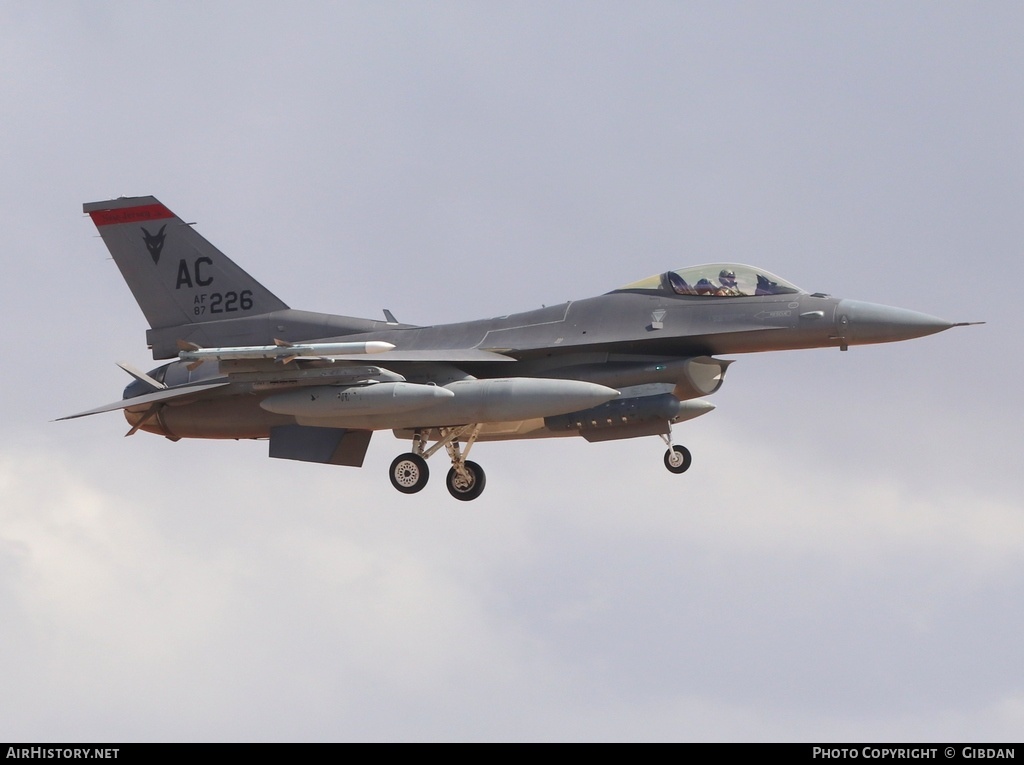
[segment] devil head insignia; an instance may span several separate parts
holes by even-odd
[[[165,239],[165,234],[166,224],[159,229],[155,235],[150,233],[146,228],[142,227],[143,236],[146,246],[153,260],[154,264],[158,263]]]

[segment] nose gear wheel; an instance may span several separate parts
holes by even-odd
[[[669,447],[664,456],[664,463],[666,468],[671,472],[675,474],[681,474],[687,471],[690,467],[692,463],[692,453],[684,446],[671,444],[671,423],[669,423],[668,433],[660,436],[667,446]]]
[[[690,452],[685,446],[675,445],[666,451],[664,458],[664,462],[666,467],[670,472],[678,474],[686,472],[689,468],[692,462],[692,456]]]

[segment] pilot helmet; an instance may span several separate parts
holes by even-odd
[[[736,279],[736,274],[734,270],[730,269],[723,269],[719,275],[719,281],[730,286],[735,285]]]
[[[702,278],[696,283],[695,288],[698,295],[708,295],[713,294],[716,288],[710,280],[706,278]]]

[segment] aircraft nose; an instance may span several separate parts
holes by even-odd
[[[846,338],[849,343],[864,344],[900,341],[934,334],[953,327],[954,323],[924,313],[865,302],[845,299],[840,301],[836,314],[837,330],[840,338]]]

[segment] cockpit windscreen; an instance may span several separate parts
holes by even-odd
[[[672,271],[645,279],[623,287],[620,291],[665,291],[676,294],[703,297],[736,297],[797,294],[804,292],[794,285],[766,271],[739,264],[710,264]]]

